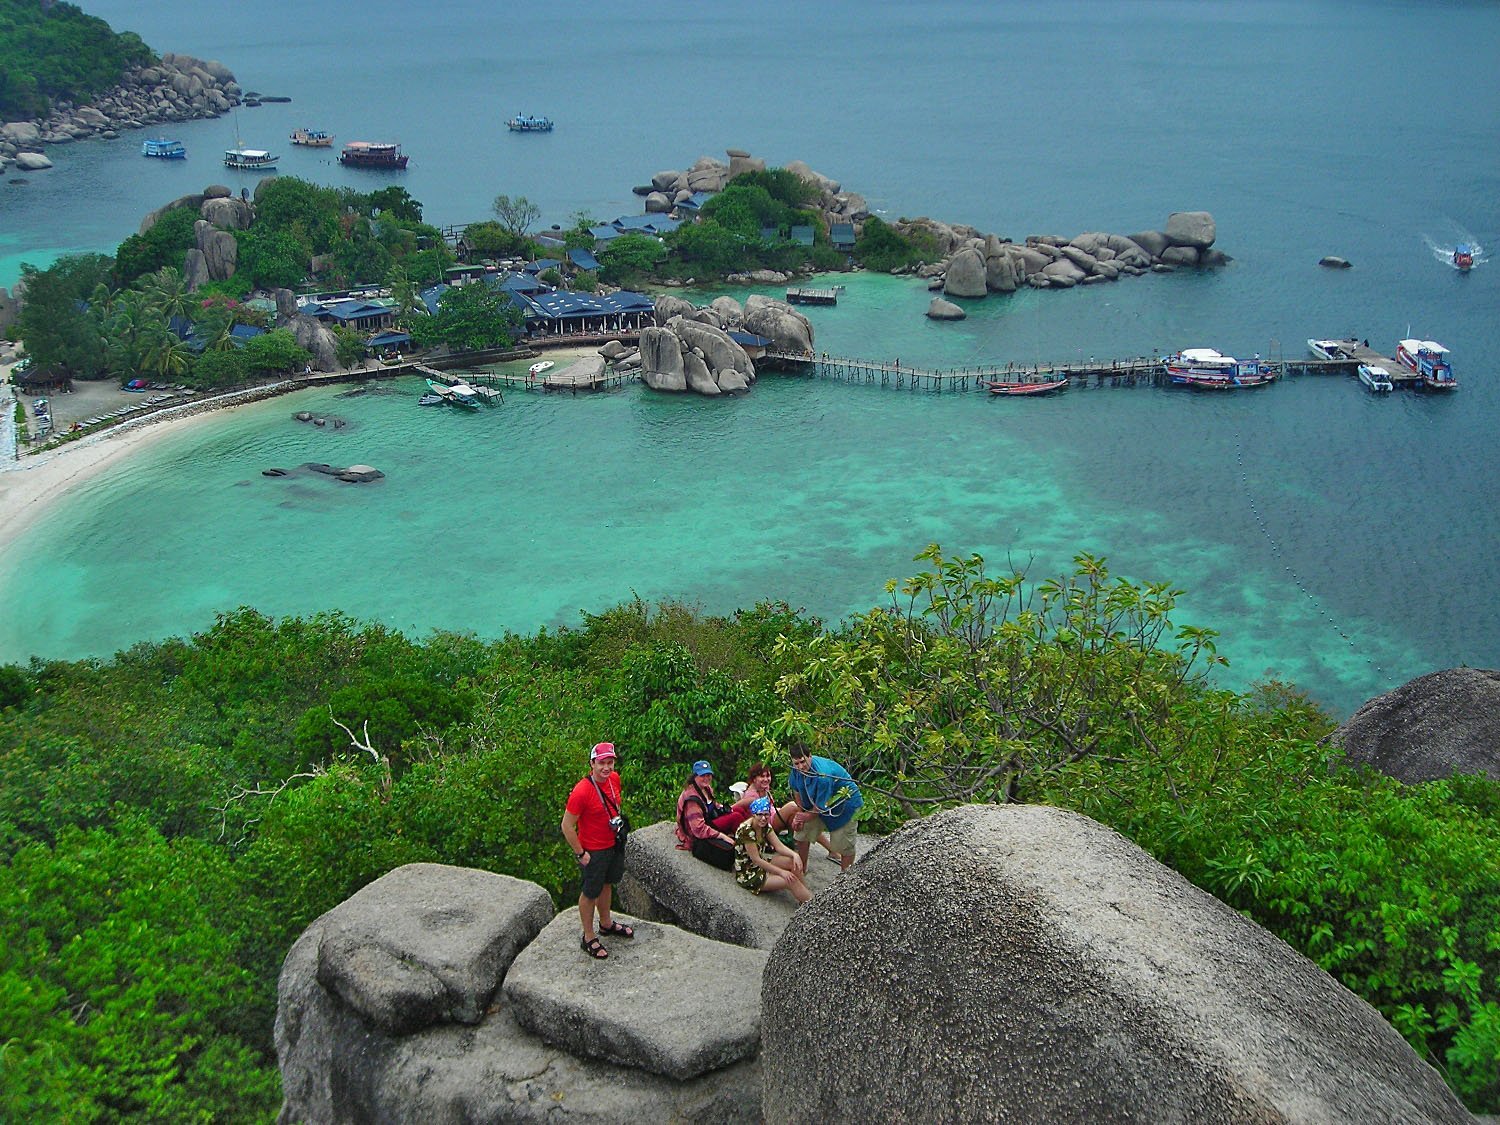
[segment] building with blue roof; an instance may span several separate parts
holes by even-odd
[[[598,272],[601,267],[595,256],[591,251],[584,249],[572,249],[567,252],[567,258],[570,264],[576,269],[591,272]]]

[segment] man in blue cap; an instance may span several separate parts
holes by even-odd
[[[790,787],[798,809],[791,820],[797,852],[805,867],[810,846],[825,830],[829,833],[831,849],[839,855],[841,870],[847,870],[856,857],[856,832],[855,815],[864,802],[857,784],[842,766],[830,759],[812,755],[805,747],[795,746],[791,751]]]

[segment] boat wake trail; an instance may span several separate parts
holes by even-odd
[[[1241,476],[1241,484],[1258,527],[1278,562],[1282,563],[1287,577],[1295,588],[1311,603],[1310,608],[1314,609],[1327,623],[1332,630],[1353,649],[1358,649],[1356,642],[1329,614],[1284,557],[1281,546],[1270,529],[1251,489],[1244,461],[1244,448],[1242,436],[1237,434],[1235,450],[1236,464]],[[1372,657],[1368,657],[1367,662],[1372,670],[1383,680],[1387,673]]]
[[[1425,233],[1421,235],[1423,242],[1436,259],[1456,270],[1462,271],[1484,263],[1488,262],[1485,248],[1467,232],[1459,228],[1458,235],[1453,245],[1443,245]],[[1463,264],[1465,254],[1468,254],[1468,264]]]

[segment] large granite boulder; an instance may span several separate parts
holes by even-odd
[[[1004,293],[1012,292],[1018,287],[1019,281],[1017,266],[1018,259],[1007,250],[986,257],[986,285],[989,290]]]
[[[934,297],[930,302],[926,315],[930,319],[946,321],[953,321],[966,319],[967,314],[963,308],[952,302],[947,301],[940,297]]]
[[[201,250],[195,247],[186,251],[182,268],[183,285],[188,292],[194,292],[212,279],[205,256]]]
[[[763,983],[765,1121],[955,1121],[974,1116],[1033,1122],[1468,1122],[1472,1119],[1441,1079],[1372,1008],[1276,938],[1159,863],[1126,839],[1078,814],[1041,806],[971,806],[910,822],[796,914],[772,952]]]
[[[23,171],[39,171],[53,168],[53,162],[46,156],[38,152],[22,151],[16,154],[14,158],[14,164],[17,169]]]
[[[966,298],[984,297],[988,291],[985,260],[981,252],[973,247],[964,247],[949,260],[946,271],[943,291],[945,295]]]
[[[656,325],[665,325],[671,318],[679,316],[692,318],[698,310],[696,306],[686,299],[669,294],[664,294],[657,297],[654,302],[655,316]]]
[[[726,295],[715,298],[711,303],[710,307],[718,317],[720,325],[728,329],[736,328],[743,322],[744,312],[743,308],[735,298]]]
[[[732,339],[724,329],[685,319],[675,319],[668,323],[686,347],[701,354],[706,365],[717,380],[722,372],[737,372],[747,381],[753,381],[756,373],[753,363],[742,346]]]
[[[309,316],[299,314],[288,325],[292,330],[298,344],[313,356],[312,365],[315,370],[327,372],[338,370],[337,349],[337,339],[329,327]]]
[[[535,884],[497,874],[430,863],[415,863],[390,871],[323,916],[316,972],[318,982],[376,1028],[398,1035],[435,1022],[477,1023],[516,954],[548,923],[553,913],[549,895]]]
[[[678,848],[673,822],[662,822],[631,832],[627,845],[625,877],[618,886],[616,901],[633,915],[674,923],[696,934],[719,941],[757,949],[770,949],[798,909],[795,901],[785,891],[756,896],[737,885],[730,873],[717,869]],[[838,865],[827,860],[825,851],[815,846],[810,852],[808,882],[815,896],[831,886],[840,873]],[[874,845],[874,838],[859,836],[860,850]]]
[[[210,277],[214,280],[227,280],[233,276],[237,265],[238,242],[230,231],[211,228],[199,241]],[[204,220],[199,220],[197,225],[209,226]]]
[[[636,928],[634,938],[609,940],[609,959],[581,961],[577,912],[569,910],[558,915],[516,959],[504,984],[504,998],[519,1023],[545,1042],[580,1057],[597,1058],[683,1081],[758,1055],[762,1028],[757,994],[768,953],[711,941],[680,929],[618,915]]]
[[[641,376],[644,383],[653,390],[672,392],[680,392],[688,390],[680,343],[676,334],[665,328],[646,328],[641,331],[638,345],[641,362]]]
[[[744,302],[743,330],[771,339],[773,350],[795,353],[808,354],[813,351],[814,331],[808,318],[783,301],[753,293]]]
[[[30,121],[13,121],[0,124],[0,142],[4,142],[19,148],[25,148],[38,145],[41,141],[41,131],[35,123]]]
[[[1191,246],[1172,245],[1166,248],[1160,256],[1162,263],[1174,266],[1197,266],[1199,262],[1199,250]]]
[[[137,233],[146,234],[164,214],[172,210],[182,207],[188,207],[196,211],[200,209],[205,197],[200,192],[175,199],[159,208],[147,213],[143,218]]]
[[[1171,244],[1163,232],[1151,230],[1134,233],[1128,236],[1129,240],[1135,243],[1151,257],[1159,257],[1164,250]]]
[[[1370,767],[1410,784],[1436,780],[1460,774],[1482,774],[1500,782],[1500,671],[1462,667],[1426,674],[1364,704],[1328,737],[1329,743],[1342,748],[1349,762]]]
[[[205,199],[199,210],[202,219],[218,227],[230,230],[244,230],[249,228],[253,220],[253,211],[249,203],[237,198],[217,197]]]
[[[1203,211],[1175,212],[1169,215],[1164,235],[1171,245],[1206,249],[1214,244],[1216,233],[1215,223],[1211,214]]]
[[[692,1080],[678,1081],[642,1070],[577,1056],[547,1044],[521,1026],[502,994],[494,996],[476,1025],[441,1020],[399,1036],[377,1026],[347,1004],[339,994],[319,982],[320,949],[329,938],[329,919],[340,907],[315,921],[293,945],[280,974],[275,1035],[285,1100],[278,1120],[283,1125],[371,1122],[409,1123],[416,1125],[498,1125],[502,1122],[554,1122],[560,1113],[580,1122],[612,1123],[624,1120],[746,1123],[759,1121],[760,1068],[753,1056]],[[444,901],[432,886],[417,891],[429,901],[438,944],[448,946],[449,922],[462,915],[487,916],[494,908],[490,893],[498,876],[472,871],[473,882],[459,876],[444,883],[454,894]],[[536,919],[525,907],[514,939],[537,932]],[[521,902],[546,894],[538,887],[522,884]],[[684,964],[677,973],[680,980],[691,983],[699,975]],[[595,965],[575,960],[572,979]],[[569,928],[576,927],[576,912],[568,910]],[[425,940],[414,950],[420,959]]]

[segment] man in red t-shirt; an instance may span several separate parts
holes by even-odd
[[[575,785],[567,800],[561,830],[582,869],[582,886],[579,903],[582,932],[581,949],[597,960],[610,956],[599,940],[599,935],[633,938],[633,928],[611,918],[612,887],[622,877],[624,869],[624,847],[617,844],[613,820],[620,815],[621,783],[615,770],[616,754],[612,743],[600,742],[590,752],[590,774]],[[598,930],[596,934],[594,919],[597,910]]]

